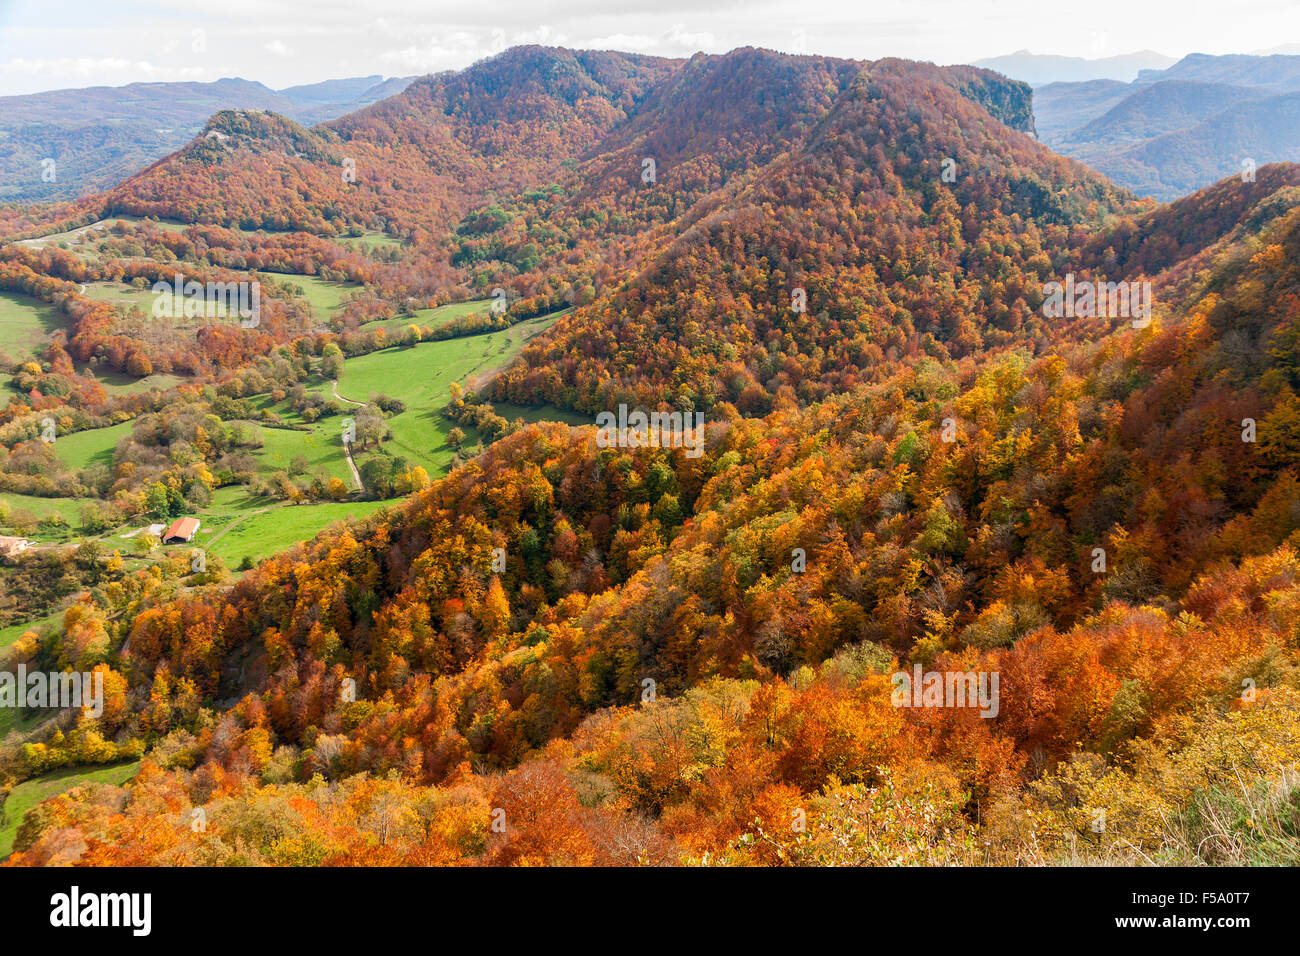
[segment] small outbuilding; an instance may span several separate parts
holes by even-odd
[[[161,543],[187,542],[191,541],[199,529],[200,525],[199,519],[191,517],[183,517],[175,520],[165,531],[161,539]]]

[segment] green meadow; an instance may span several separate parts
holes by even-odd
[[[79,520],[79,509],[84,500],[73,498],[48,498],[19,494],[7,491],[0,491],[0,503],[6,507],[0,508],[0,526],[8,530],[14,530],[14,519],[23,511],[37,522],[52,515],[59,515],[70,525],[75,526]],[[33,536],[39,540],[45,537],[38,530]]]
[[[127,421],[112,426],[75,432],[55,437],[54,450],[70,469],[79,470],[95,465],[111,467],[115,448],[121,440],[131,434],[135,422]]]
[[[357,501],[351,502],[293,505],[278,504],[264,511],[252,511],[229,523],[212,544],[206,546],[210,552],[222,558],[230,570],[236,569],[245,557],[255,563],[286,550],[299,542],[309,540],[333,522],[363,518],[376,511],[392,506],[393,501]]]
[[[357,402],[368,402],[373,395],[383,394],[402,400],[407,409],[386,420],[392,437],[383,444],[388,451],[424,467],[433,478],[446,470],[455,452],[447,438],[452,425],[441,413],[449,400],[449,387],[453,381],[464,385],[499,368],[515,357],[529,339],[551,325],[559,315],[550,315],[529,320],[497,332],[391,348],[346,360],[339,384],[339,396]],[[472,445],[477,438],[468,428],[466,443]]]
[[[318,278],[313,276],[289,275],[268,273],[280,284],[301,289],[301,296],[309,305],[318,321],[325,322],[335,310],[339,307],[352,291],[362,288],[359,284],[350,282],[337,282]]]
[[[50,246],[59,246],[67,248],[71,248],[91,242],[97,238],[96,234],[111,225],[116,219],[100,221],[84,226],[31,239],[20,240],[15,244],[38,249]],[[72,249],[79,253],[87,250]]]
[[[63,609],[42,617],[10,625],[0,629],[0,650],[4,650],[13,644],[26,632],[33,629],[43,632],[50,625],[62,621]],[[3,736],[4,729],[0,729],[0,736]],[[0,712],[0,722],[4,715]]]
[[[153,388],[167,390],[187,380],[180,376],[162,373],[158,373],[138,379],[117,371],[106,369],[92,369],[87,365],[78,370],[83,374],[93,376],[109,394],[132,394],[146,392]]]
[[[352,488],[351,474],[347,466],[342,441],[342,416],[331,416],[311,425],[308,430],[303,430],[256,426],[264,444],[257,455],[262,472],[288,471],[295,458],[300,457],[307,461],[307,475],[319,470],[329,476],[341,478]]]
[[[367,254],[373,250],[401,249],[406,244],[401,240],[378,232],[368,231],[357,237],[345,237],[335,240],[337,244],[362,254]]]
[[[27,358],[48,342],[51,333],[62,327],[62,320],[56,308],[33,297],[13,292],[0,292],[0,353],[5,353],[15,360]]]
[[[117,222],[138,223],[147,221],[142,217],[131,215],[115,216],[73,229],[25,240],[20,240],[17,244],[37,248],[43,248],[51,245],[64,246],[70,248],[94,242],[100,238],[99,234],[109,229]],[[166,220],[148,220],[154,227],[171,232],[180,232],[188,228],[187,224]],[[73,251],[80,253],[88,250],[73,248]]]
[[[528,423],[544,421],[560,421],[573,426],[594,424],[594,416],[549,405],[536,407],[515,405],[511,403],[495,402],[494,407],[497,413],[511,423],[519,418]]]
[[[120,281],[95,281],[85,284],[84,294],[87,298],[128,309],[137,305],[147,312],[152,310],[152,289],[148,286],[142,289]]]
[[[457,319],[476,314],[485,315],[491,311],[492,299],[482,299],[448,304],[431,309],[417,310],[411,318],[406,319],[401,327],[414,323],[420,326],[428,326],[433,329],[437,329]]]
[[[304,475],[318,474],[343,480],[350,491],[355,487],[341,440],[342,425],[354,407],[349,401],[366,403],[380,393],[403,401],[406,410],[387,419],[390,436],[379,449],[354,450],[359,468],[369,455],[386,452],[424,467],[432,479],[446,473],[455,452],[447,436],[454,424],[442,416],[453,381],[472,388],[513,359],[530,338],[552,325],[558,314],[532,319],[496,332],[390,348],[346,360],[338,388],[343,413],[307,425],[284,401],[272,402],[270,395],[258,396],[253,404],[276,411],[288,423],[308,427],[276,428],[256,421],[244,423],[261,437],[261,447],[253,451],[263,477],[282,470],[297,475],[296,459]],[[203,522],[193,544],[221,557],[232,571],[247,557],[254,563],[309,538],[334,521],[363,517],[393,502],[353,501],[290,505],[272,498],[251,496],[244,487],[230,486],[215,489],[210,504],[195,513]],[[77,537],[82,500],[0,493],[0,530],[25,533],[43,544]],[[111,465],[116,445],[131,433],[133,421],[61,436],[55,441],[55,452],[71,470]],[[529,408],[502,404],[496,410],[509,421],[563,420],[575,424],[587,423],[587,417],[551,408]],[[131,556],[133,541],[122,535],[150,523],[143,515],[102,536],[104,547]],[[479,301],[427,311],[439,324],[476,311],[488,304]],[[332,399],[332,382],[313,377],[310,390]],[[40,520],[60,516],[67,528],[39,528]],[[24,627],[0,634],[0,648],[18,638]],[[467,427],[464,448],[474,448],[480,437]]]
[[[414,324],[420,327],[428,327],[436,330],[460,318],[474,314],[485,315],[490,311],[492,299],[452,303],[431,309],[419,310],[409,316],[376,320],[363,324],[361,328],[368,331],[383,328],[390,338],[402,335],[407,327]]]
[[[158,296],[154,292],[151,285],[144,288],[138,288],[127,283],[112,281],[98,281],[86,284],[84,294],[88,298],[108,304],[127,312],[137,307],[147,316],[152,316]],[[178,302],[171,287],[171,280],[168,280],[168,291],[165,295],[164,315],[182,318],[189,303],[183,296]],[[226,313],[226,303],[222,301],[204,302],[204,316],[214,318],[223,317]]]

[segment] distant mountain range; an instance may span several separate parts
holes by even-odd
[[[1055,82],[1035,88],[1034,96],[1035,124],[1041,140],[1059,152],[1082,161],[1138,193],[1164,200],[1178,198],[1223,178],[1271,162],[1300,160],[1300,55],[1218,55],[1192,54],[1165,69],[1144,69],[1129,83],[1106,78],[1079,82]]]
[[[1012,54],[976,61],[973,65],[992,70],[1035,86],[1056,82],[1078,82],[1105,79],[1127,82],[1133,80],[1143,71],[1164,69],[1177,63],[1175,59],[1149,50],[1097,59],[1088,59],[1077,57],[1033,54],[1026,49]]]
[[[1148,50],[1099,59],[1038,55],[1024,50],[974,64],[1033,86],[1033,118],[1023,123],[1056,151],[1086,163],[1136,193],[1170,201],[1254,165],[1300,159],[1300,55],[1280,52],[1216,56],[1195,53],[1176,60]],[[338,118],[406,90],[415,77],[385,79],[374,74],[274,90],[258,82],[232,78],[209,82],[138,83],[120,87],[95,87],[0,98],[0,202],[71,200],[109,188],[193,140],[215,113],[230,109],[274,112],[307,126]]]
[[[387,79],[373,75],[273,90],[260,83],[230,77],[209,83],[191,82],[137,83],[124,86],[61,90],[0,98],[0,201],[71,199],[109,187],[190,141],[216,111],[233,108],[274,111],[309,125],[331,119],[402,91],[415,77]]]

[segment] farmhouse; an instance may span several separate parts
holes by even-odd
[[[162,543],[183,542],[190,542],[200,527],[200,519],[189,517],[183,517],[175,520],[167,529],[161,539]]]

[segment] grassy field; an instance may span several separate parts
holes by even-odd
[[[287,275],[274,275],[277,282],[291,287],[296,286],[302,290],[302,296],[310,306],[317,320],[324,323],[333,311],[338,308],[352,291],[361,288],[358,283],[328,281],[311,276]]]
[[[99,281],[85,284],[84,295],[88,298],[108,304],[128,312],[137,307],[147,316],[152,316],[157,296],[150,285],[142,289],[126,283],[114,281]],[[171,280],[168,280],[169,290],[165,295],[164,316],[177,316],[178,322],[193,321],[197,316],[184,316],[188,302],[183,298],[178,301],[171,287]],[[210,318],[224,317],[227,312],[225,301],[204,302],[204,316]]]
[[[78,370],[83,374],[91,375],[102,385],[109,394],[130,394],[146,392],[155,387],[164,390],[171,388],[187,380],[180,376],[160,373],[137,379],[123,373],[105,369],[92,369],[88,366],[83,366]]]
[[[190,224],[167,220],[156,220],[149,220],[155,228],[165,231],[179,233],[189,228]],[[101,221],[100,225],[106,223],[111,226],[114,222],[121,221],[132,223],[139,223],[147,221],[142,217],[131,215],[124,215]]]
[[[510,422],[520,419],[529,423],[544,421],[561,421],[571,425],[585,425],[594,424],[594,416],[549,405],[536,407],[514,405],[510,403],[495,402],[494,407],[497,413]]]
[[[33,297],[14,292],[0,292],[0,353],[6,353],[15,360],[27,358],[38,348],[47,343],[51,333],[62,326],[62,318],[55,308]]]
[[[129,309],[134,306],[138,306],[146,312],[151,311],[153,294],[150,287],[140,289],[126,283],[114,281],[97,281],[85,284],[84,295],[88,298],[115,306],[119,306]]]
[[[309,431],[304,431],[256,426],[263,439],[263,446],[257,456],[263,472],[268,474],[280,470],[288,470],[292,461],[299,456],[306,458],[308,475],[319,470],[332,477],[339,477],[350,484],[350,472],[347,466],[342,443],[342,416],[323,419],[312,425]]]
[[[0,709],[0,740],[14,730],[25,733],[35,728],[56,712],[52,710],[38,711],[28,716],[24,716],[18,708],[6,707]]]
[[[178,548],[199,547],[221,558],[230,570],[236,570],[244,557],[256,562],[286,549],[297,542],[309,539],[331,523],[351,517],[359,518],[394,503],[390,501],[370,501],[292,505],[270,498],[250,496],[242,486],[226,486],[215,490],[210,505],[196,513],[201,521],[201,527],[192,544],[169,546]]]
[[[0,629],[0,659],[3,659],[5,651],[29,630],[35,630],[43,634],[51,630],[50,625],[60,629],[64,611],[61,609],[42,617],[25,621]],[[35,727],[47,716],[47,712],[41,712],[25,717],[17,707],[0,707],[0,740],[13,730],[27,731]]]
[[[100,239],[98,234],[105,231],[117,222],[138,223],[146,221],[141,217],[130,215],[112,217],[70,230],[21,241],[17,244],[35,248],[42,248],[53,245],[73,247]],[[172,232],[180,232],[188,228],[187,224],[164,220],[155,220],[151,223],[157,228]],[[88,250],[72,249],[81,252]]]
[[[255,453],[262,475],[289,469],[296,458],[304,459],[306,475],[318,473],[353,484],[340,437],[350,400],[366,402],[379,392],[404,401],[406,410],[386,420],[392,436],[382,450],[423,466],[433,479],[446,472],[454,453],[447,436],[453,424],[442,416],[453,380],[467,387],[512,360],[529,339],[554,323],[557,314],[523,322],[499,332],[393,348],[346,360],[338,390],[345,415],[327,417],[303,430],[275,428],[252,422],[264,443]],[[193,544],[221,557],[233,571],[245,557],[255,562],[309,538],[334,521],[362,517],[392,502],[349,502],[291,506],[269,498],[254,498],[242,487],[217,488],[209,505],[196,513],[203,523]],[[40,543],[76,537],[81,500],[0,493],[0,499],[29,523],[24,531]],[[55,451],[71,469],[111,464],[114,448],[132,430],[132,422],[58,437]],[[563,420],[577,425],[588,422],[587,417],[554,409],[500,405],[496,410],[509,421]],[[104,536],[104,546],[130,554],[132,542],[121,534],[150,522],[143,517]],[[434,310],[442,322],[475,311],[487,303],[465,303]],[[67,530],[35,529],[31,525],[50,515],[60,515],[69,526]],[[290,421],[298,419],[285,402],[272,404],[268,395],[262,403]],[[310,389],[332,399],[332,383],[313,377]],[[480,437],[467,427],[466,447],[473,447]],[[357,452],[358,466],[377,450]],[[12,644],[24,628],[0,638]],[[11,517],[5,531],[17,531]]]
[[[252,496],[243,485],[227,485],[214,490],[208,506],[195,513],[200,518],[201,526],[192,544],[207,548],[214,538],[233,523],[253,512],[280,504],[272,498]]]
[[[381,249],[385,250],[402,247],[406,244],[402,240],[377,232],[366,232],[360,237],[346,237],[335,240],[337,244],[344,247],[366,255],[371,249]]]
[[[134,422],[128,421],[112,426],[76,432],[56,437],[54,448],[59,457],[72,469],[80,470],[93,465],[111,466],[114,451],[119,441],[131,434]]]
[[[413,322],[418,325],[437,329],[457,319],[474,314],[486,315],[491,311],[492,299],[484,299],[448,304],[432,309],[418,310],[411,318],[407,319],[402,327]]]
[[[10,855],[19,826],[28,810],[40,803],[83,784],[94,783],[121,785],[135,776],[139,769],[140,761],[93,768],[81,767],[69,768],[23,782],[11,791],[2,808],[3,817],[0,821],[0,860]]]
[[[50,624],[61,621],[63,611],[59,610],[43,617],[14,624],[0,629],[0,650],[7,648],[14,643],[27,631],[33,629],[39,630]],[[4,732],[0,730],[0,737]],[[4,716],[0,716],[1,721]]]
[[[10,519],[0,520],[0,525],[7,529],[12,527],[12,512],[25,511],[37,521],[54,514],[60,515],[71,525],[75,527],[79,520],[79,510],[82,500],[71,498],[48,498],[18,494],[6,491],[0,491],[0,501],[8,505],[11,510]],[[42,537],[37,531],[36,538]]]
[[[363,324],[361,328],[367,330],[383,328],[389,336],[400,335],[410,324],[437,329],[459,318],[475,314],[488,314],[493,301],[489,299],[447,304],[436,308],[419,310],[410,316],[377,320]]]
[[[453,381],[464,385],[473,378],[485,374],[514,358],[528,339],[550,326],[557,316],[552,315],[530,320],[498,332],[420,344],[414,347],[397,347],[346,360],[338,392],[345,399],[364,402],[377,393],[403,400],[407,410],[387,420],[392,436],[385,444],[387,450],[425,468],[433,478],[445,471],[454,453],[447,436],[452,424],[440,414],[449,399],[449,386]],[[467,435],[470,445],[478,436]]]
[[[116,219],[103,220],[84,226],[61,232],[49,234],[36,238],[18,241],[17,245],[25,246],[38,249],[50,246],[62,246],[70,248],[92,241],[96,238],[96,234],[114,223]]]
[[[241,519],[230,521],[222,533],[207,548],[222,559],[230,569],[235,570],[246,556],[254,562],[284,551],[300,541],[308,540],[335,521],[359,519],[391,505],[393,501],[360,501],[309,505],[278,505],[261,512],[247,511]]]

